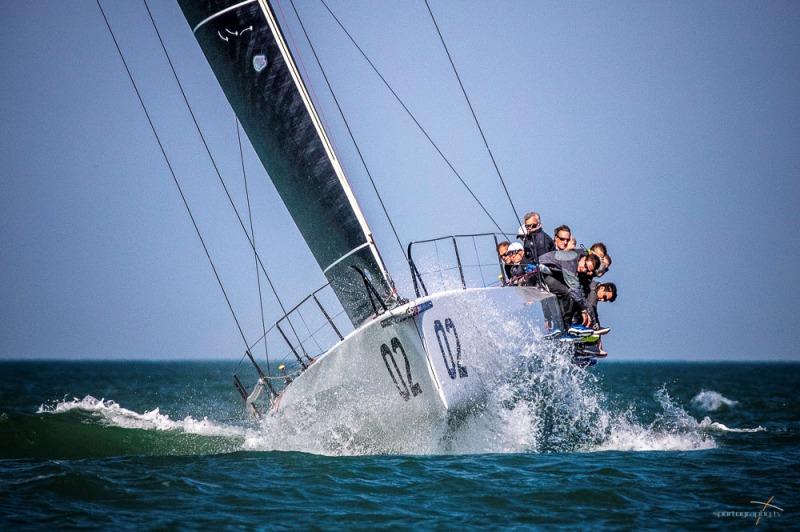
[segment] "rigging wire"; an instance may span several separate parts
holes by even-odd
[[[426,6],[448,58],[454,73],[470,110],[478,130],[498,176],[505,192],[515,218],[522,224],[524,221],[520,219],[518,212],[514,204],[501,172],[490,147],[469,97],[455,65],[452,57],[448,48],[429,4],[428,0],[424,0]]]
[[[245,192],[250,230],[250,235],[255,246],[255,238],[251,204],[249,195],[249,191],[244,159],[239,123],[238,118],[235,118],[236,122],[237,141],[242,168],[242,172],[244,180]],[[267,338],[267,332],[264,315],[262,291],[257,256],[254,250],[254,257],[256,261],[256,270],[262,329],[262,337],[264,340],[265,356],[267,365],[268,373],[270,369],[269,354]],[[291,317],[287,315],[287,320],[299,341],[295,328],[291,321]],[[301,313],[298,311],[300,318],[308,331],[309,327]],[[304,347],[300,345],[306,357],[309,357]]]
[[[284,314],[286,314],[286,309],[258,253],[254,243],[248,233],[241,216],[223,179],[220,171],[198,122],[170,56],[161,35],[148,4],[147,0],[143,0],[147,13],[180,91],[194,124],[211,162],[215,172],[248,242],[253,250],[257,260],[280,307]],[[296,338],[300,339],[290,319],[289,319],[289,323]]]
[[[249,194],[249,190],[242,144],[238,118],[235,116],[235,123],[237,139],[242,170],[248,214],[249,223],[251,238],[255,247],[255,237],[253,220],[251,203]],[[255,263],[258,292],[260,316],[264,341],[265,356],[267,367],[267,373],[270,373],[269,351],[266,338],[266,329],[260,273],[258,266],[258,260],[254,252],[254,259]]]
[[[474,250],[476,254],[476,260],[483,285],[486,288],[486,283],[483,272],[483,267],[481,263],[481,259],[478,250],[475,236],[472,236],[472,241]]]
[[[247,350],[249,344],[239,320],[219,274],[185,195],[153,122],[129,67],[104,10],[99,0],[96,1],[129,78],[152,131],[155,137],[167,166],[180,195],[182,201],[200,241],[210,265],[243,341]]]
[[[389,224],[399,247],[404,258],[408,263],[408,259],[404,247],[382,197],[379,191],[350,126],[323,66],[293,0],[289,0],[292,8],[297,18],[304,35],[309,45],[315,60],[320,70],[350,137],[371,184]]]
[[[501,227],[455,168],[407,106],[355,40],[350,33],[324,0],[320,1],[338,25],[374,71],[415,124],[465,188],[498,230],[499,232],[503,232]]]

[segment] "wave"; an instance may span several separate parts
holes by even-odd
[[[246,437],[246,428],[221,424],[210,420],[206,417],[199,420],[195,419],[191,416],[187,416],[181,420],[173,420],[167,415],[161,414],[158,408],[140,413],[122,407],[113,400],[97,399],[90,394],[81,399],[75,398],[69,401],[63,401],[50,405],[40,405],[36,414],[62,414],[70,412],[84,412],[95,414],[103,424],[128,429],[164,431],[178,431],[191,434],[214,437]]]
[[[482,408],[457,420],[426,419],[414,424],[401,439],[388,435],[364,423],[371,415],[386,414],[383,405],[355,402],[357,406],[345,409],[339,405],[311,403],[302,416],[269,415],[258,423],[230,422],[188,416],[174,420],[158,408],[140,413],[122,406],[113,400],[98,399],[90,395],[40,406],[36,415],[64,421],[62,430],[52,430],[49,439],[60,438],[66,443],[54,444],[61,454],[71,455],[77,433],[85,432],[77,441],[77,455],[144,454],[202,454],[242,451],[298,451],[324,455],[525,453],[623,451],[693,451],[717,447],[716,434],[762,432],[765,428],[731,428],[708,417],[698,421],[670,396],[664,387],[654,392],[656,408],[643,411],[638,404],[612,405],[602,390],[597,376],[570,363],[569,353],[564,346],[539,344],[529,347],[512,366],[497,369],[497,380],[487,387],[493,391]],[[702,391],[691,403],[710,401],[708,405],[736,403],[715,392]],[[121,432],[135,431],[136,437],[124,436]]]
[[[705,430],[711,430],[720,432],[743,433],[748,433],[765,432],[768,430],[760,425],[753,428],[731,428],[721,423],[712,421],[710,418],[706,417],[698,425]]]
[[[537,394],[526,396],[520,382],[510,383],[495,394],[492,405],[479,415],[472,416],[444,440],[444,432],[437,434],[428,449],[398,449],[413,454],[446,454],[627,451],[694,451],[716,448],[712,433],[750,433],[766,431],[764,427],[732,428],[706,417],[698,422],[672,399],[664,387],[653,394],[659,409],[650,423],[635,420],[631,409],[617,413],[604,407],[603,396],[585,387],[595,377],[567,366],[562,368],[563,372],[546,386],[542,374],[535,378]],[[73,413],[89,414],[94,421],[103,427],[159,433],[181,433],[213,438],[224,438],[232,444],[221,448],[211,448],[211,452],[260,451],[297,451],[328,455],[376,454],[376,447],[368,445],[357,445],[353,433],[341,427],[331,431],[305,423],[303,430],[288,426],[276,417],[268,417],[258,426],[247,427],[188,416],[175,420],[156,409],[139,413],[121,406],[114,401],[86,396],[39,407],[36,414],[61,415]],[[197,450],[196,446],[185,451],[171,454],[188,454]],[[550,402],[549,408],[544,408],[542,402]],[[138,453],[150,454],[147,450],[139,449]]]
[[[724,407],[731,408],[737,405],[738,401],[727,398],[720,393],[712,390],[702,390],[691,399],[692,405],[701,410],[708,412],[714,412]]]
[[[172,419],[157,408],[141,413],[123,407],[114,401],[101,399],[88,395],[81,399],[63,400],[40,406],[35,414],[16,411],[7,413],[0,423],[0,459],[14,458],[75,459],[141,455],[146,456],[200,455],[218,454],[239,451],[252,428],[248,426],[189,416],[179,419]]]
[[[700,423],[691,416],[679,405],[674,402],[664,387],[654,392],[654,398],[660,408],[652,422],[646,425],[632,421],[626,417],[616,418],[606,439],[593,450],[604,451],[690,451],[716,448],[717,444]]]

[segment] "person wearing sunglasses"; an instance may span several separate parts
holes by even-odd
[[[525,214],[524,223],[519,229],[517,234],[517,238],[521,239],[525,250],[525,254],[527,259],[533,262],[538,262],[538,257],[555,249],[555,245],[549,235],[542,229],[541,218],[540,214],[536,212],[529,212]]]
[[[603,283],[599,285],[596,290],[596,297],[599,302],[614,302],[617,297],[617,288],[614,282],[609,282],[607,283]]]
[[[568,250],[569,245],[571,237],[572,237],[571,230],[568,225],[561,225],[555,229],[554,234],[554,242],[555,250],[560,251],[564,251]]]
[[[599,302],[612,302],[616,300],[618,291],[615,283],[609,282],[600,284],[593,284],[592,288],[586,298],[592,318],[594,330],[602,330],[604,334],[611,330],[606,327],[601,327],[598,315],[597,307]]]
[[[510,278],[516,277],[525,273],[525,266],[529,264],[525,257],[525,252],[523,246],[518,241],[510,244],[506,252],[504,259],[508,268],[509,279]]]
[[[497,252],[502,263],[506,281],[523,274],[526,273],[525,267],[529,264],[525,257],[524,247],[519,242],[510,243],[506,240],[497,244]]]
[[[506,281],[503,285],[522,286],[531,286],[537,283],[535,278],[538,273],[537,266],[529,261],[526,257],[523,246],[519,242],[515,242],[508,245],[505,252],[501,256],[504,266],[504,272]]]
[[[592,319],[591,310],[586,298],[582,284],[581,278],[591,278],[600,265],[600,259],[595,255],[579,253],[575,250],[557,250],[543,255],[539,258],[544,276],[544,283],[553,294],[558,298],[564,320],[565,330],[569,329],[574,321],[588,327],[592,325]],[[560,232],[556,229],[557,238]]]
[[[509,245],[510,247],[510,242],[506,241],[501,241],[503,242],[498,243],[496,248],[497,250],[498,256],[503,267],[503,275],[500,279],[504,286],[509,278],[510,280],[510,265],[511,255],[508,251]]]
[[[504,258],[510,244],[510,242],[508,241],[500,241],[502,242],[498,243],[496,248],[499,258],[504,262]]]

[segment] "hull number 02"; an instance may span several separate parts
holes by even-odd
[[[461,360],[462,349],[456,328],[451,318],[445,318],[444,326],[440,320],[434,320],[434,329],[443,360],[449,376],[452,379],[468,377],[468,373],[467,368],[462,365]],[[453,347],[455,350],[455,356],[454,358]]]
[[[386,344],[382,344],[380,348],[382,358],[398,392],[405,401],[422,393],[422,389],[419,383],[415,383],[412,378],[410,362],[402,345],[397,337],[393,337],[390,342],[391,348]],[[404,373],[399,366],[395,355],[401,356],[404,367]]]

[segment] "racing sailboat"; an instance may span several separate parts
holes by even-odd
[[[371,404],[371,428],[396,435],[424,418],[446,419],[478,409],[496,381],[501,363],[519,355],[521,348],[539,342],[562,322],[554,296],[536,287],[470,286],[459,253],[459,238],[447,237],[456,258],[457,283],[434,292],[412,257],[412,244],[408,248],[408,261],[415,290],[414,298],[400,298],[365,217],[357,201],[269,1],[265,0],[178,0],[182,10],[215,75],[256,152],[329,284],[322,288],[331,290],[349,320],[350,332],[344,333],[315,291],[273,326],[297,361],[299,373],[284,379],[292,382],[271,398],[272,413],[290,415],[322,405],[332,409]],[[333,336],[332,344],[311,355],[298,336],[291,336],[293,313],[306,302],[319,311]],[[495,258],[495,274],[501,270],[494,254],[497,238],[491,235],[489,251]],[[253,399],[237,376],[236,383],[243,397]],[[262,373],[261,385],[277,376]],[[435,244],[443,239],[424,241]]]

